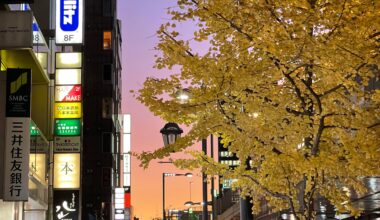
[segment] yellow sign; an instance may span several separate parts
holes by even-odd
[[[32,153],[30,154],[29,167],[32,174],[33,175],[42,182],[45,182],[46,180],[46,154],[41,153],[35,154]]]
[[[81,118],[81,103],[79,102],[61,102],[59,103],[55,103],[55,109],[54,107],[55,113],[55,118],[59,119],[60,118]]]
[[[56,189],[71,189],[80,188],[80,154],[78,153],[61,153],[59,154],[54,154],[54,176],[53,187]]]

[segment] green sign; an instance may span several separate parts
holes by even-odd
[[[40,135],[40,132],[38,128],[33,121],[31,121],[30,126],[30,136],[36,136]]]
[[[71,136],[80,135],[81,132],[80,119],[60,119],[55,121],[55,135],[62,136]]]

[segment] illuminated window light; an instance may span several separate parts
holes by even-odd
[[[104,31],[103,34],[103,49],[111,49],[111,43],[112,35],[111,31]]]

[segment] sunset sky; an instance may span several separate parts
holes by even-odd
[[[169,72],[163,71],[158,71],[153,69],[154,61],[154,55],[158,53],[153,49],[157,41],[155,34],[160,24],[167,22],[166,8],[175,6],[176,0],[119,0],[118,7],[118,16],[122,21],[122,30],[123,46],[122,50],[123,70],[123,104],[122,108],[123,112],[131,114],[132,122],[132,151],[139,152],[143,150],[148,151],[153,151],[163,145],[162,137],[159,131],[166,123],[159,118],[154,116],[146,107],[135,100],[129,91],[141,88],[146,77],[152,76],[163,77],[169,75]],[[132,182],[131,191],[132,203],[134,215],[143,220],[148,220],[157,217],[162,217],[162,172],[168,172],[185,173],[189,171],[176,170],[172,164],[160,164],[155,161],[145,170],[139,167],[139,162],[133,157],[132,164]],[[192,181],[191,188],[191,198],[193,202],[201,202],[201,191],[202,187],[200,173],[194,173],[195,177],[190,178],[184,177],[169,177],[165,178],[166,188],[166,208],[177,209],[181,209],[185,208],[184,203],[190,199],[190,181]],[[185,36],[190,36],[194,29],[190,26],[180,27]]]

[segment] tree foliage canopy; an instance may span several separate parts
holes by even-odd
[[[242,165],[232,171],[225,165],[216,163],[200,153],[192,152],[195,160],[178,160],[177,165],[184,168],[202,167],[209,174],[221,174],[225,178],[237,179],[236,186],[242,190],[243,195],[252,195],[256,213],[261,201],[265,199],[274,211],[289,210],[300,219],[311,219],[315,214],[312,209],[316,196],[324,196],[341,212],[349,212],[353,215],[358,215],[358,211],[349,203],[348,187],[360,192],[365,191],[360,177],[380,175],[380,128],[380,92],[374,85],[379,82],[380,22],[380,1],[372,0],[190,0],[178,0],[177,7],[168,9],[172,21],[161,26],[158,35],[160,41],[156,48],[160,53],[156,61],[156,68],[172,70],[179,66],[180,72],[167,78],[148,78],[138,93],[138,99],[154,113],[168,121],[173,121],[190,126],[191,130],[174,145],[151,152],[143,152],[138,157],[146,167],[152,159],[168,156],[173,151],[180,151],[211,134],[221,134],[226,147],[240,159]],[[197,22],[198,28],[192,40],[206,42],[208,53],[201,54],[191,48],[190,40],[182,39],[176,28],[177,23],[189,21]],[[192,96],[187,103],[178,102],[175,98],[177,90],[186,87]],[[246,166],[246,160],[250,160],[250,166]]]

